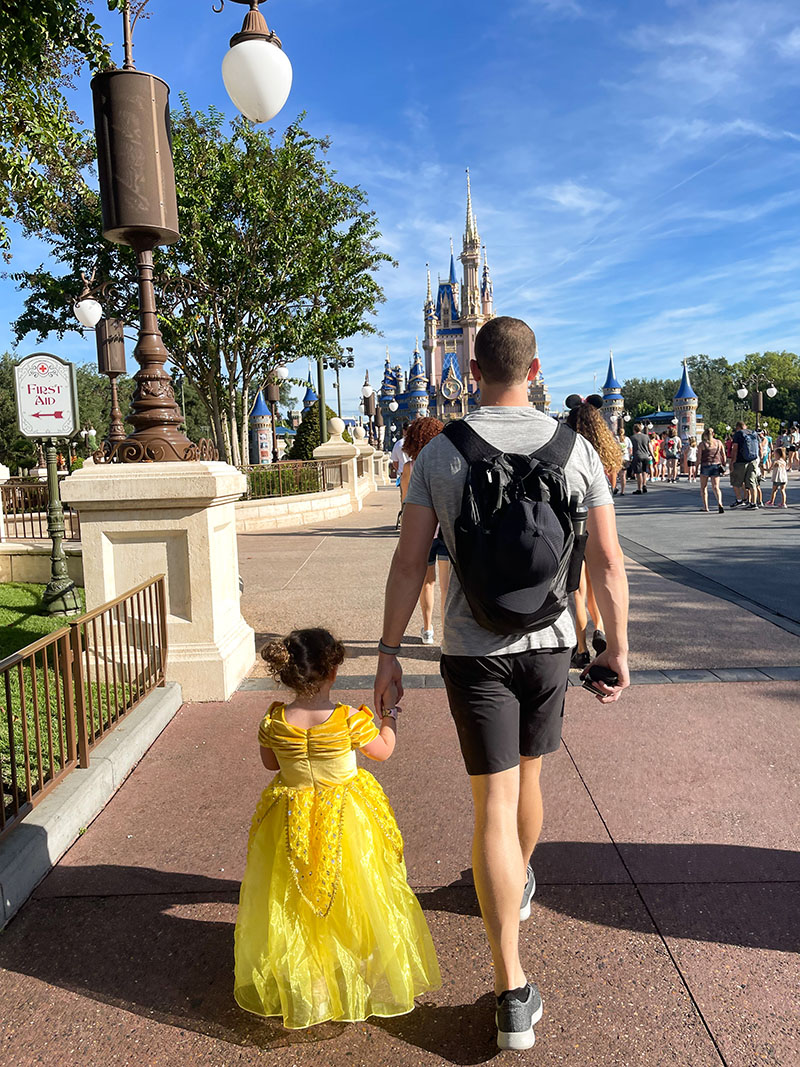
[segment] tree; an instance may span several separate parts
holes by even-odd
[[[626,411],[636,418],[651,414],[661,410],[671,410],[675,393],[679,384],[677,380],[642,379],[632,378],[625,381],[621,390],[624,398]]]
[[[111,62],[109,52],[86,0],[38,0],[34,3],[11,2],[0,5],[0,90],[4,102],[0,114],[0,246],[9,258],[10,238],[5,220],[14,219],[29,233],[56,229],[64,218],[65,203],[76,187],[83,186],[82,169],[93,159],[94,143],[90,133],[81,129],[62,92],[85,63],[93,70],[108,68]],[[120,7],[122,0],[108,0],[109,9]]]
[[[737,417],[735,405],[735,387],[732,367],[724,357],[714,358],[705,355],[696,355],[688,358],[687,362],[693,387],[698,396],[698,412],[703,416],[705,425],[714,427],[720,434],[727,425],[733,425]]]
[[[160,302],[162,329],[174,362],[194,384],[205,405],[213,435],[224,457],[238,463],[246,450],[251,391],[278,365],[337,351],[340,338],[376,331],[371,319],[383,294],[374,272],[392,258],[379,250],[377,220],[362,189],[338,182],[325,157],[329,142],[309,135],[297,121],[277,143],[273,131],[257,130],[240,117],[227,129],[220,111],[192,112],[184,96],[181,109],[173,117],[173,142],[182,240],[155,253],[157,277],[169,289]],[[42,268],[14,276],[30,293],[15,329],[18,337],[33,329],[41,335],[75,329],[71,305],[79,290],[79,269],[96,260],[98,276],[119,281],[118,291],[107,299],[107,313],[119,314],[131,325],[137,320],[137,294],[133,283],[131,250],[106,243],[101,236],[99,197],[82,189],[72,198],[70,213],[47,239],[54,259],[68,269],[59,277]]]
[[[761,381],[764,414],[778,422],[795,422],[800,416],[800,357],[793,353],[785,351],[784,352],[750,353],[732,367],[732,389],[736,389],[741,382],[749,388],[749,395],[742,404],[750,407],[753,392],[747,380],[757,376]],[[769,382],[774,383],[778,391],[774,398],[769,398],[766,394],[766,387]],[[755,422],[755,414],[751,411],[747,414],[751,422]]]
[[[296,434],[289,458],[295,461],[313,459],[313,450],[320,445],[320,423],[319,418],[320,404],[317,400],[305,414]],[[326,405],[326,417],[328,421],[336,416],[336,412]]]

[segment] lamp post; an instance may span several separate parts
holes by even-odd
[[[774,398],[778,391],[773,381],[760,374],[754,374],[747,378],[743,379],[736,391],[738,398],[742,400],[748,397],[749,392],[753,391],[753,404],[752,408],[756,416],[756,431],[760,429],[759,417],[763,412],[763,400],[762,383],[767,382],[765,392],[770,399]]]
[[[374,426],[373,421],[376,410],[376,400],[374,390],[369,381],[368,370],[365,376],[365,381],[362,390],[363,405],[365,418],[367,419],[368,434],[368,438],[370,445],[374,445]]]
[[[184,417],[175,399],[171,377],[164,367],[170,358],[158,325],[153,272],[153,248],[180,240],[169,122],[169,87],[162,79],[134,68],[132,34],[143,5],[131,21],[131,0],[124,0],[122,8],[125,59],[123,69],[100,72],[92,80],[92,86],[104,236],[110,241],[132,247],[136,256],[140,317],[139,336],[134,355],[139,364],[129,420],[135,429],[123,440],[106,443],[98,459],[117,462],[174,461],[218,458],[215,448],[205,441],[195,446],[180,429]],[[284,104],[291,86],[291,66],[277,37],[269,31],[259,9],[259,0],[232,0],[250,6],[241,32],[235,35],[223,63],[223,76],[234,103],[252,122],[263,122],[273,117]],[[82,322],[98,323],[103,312],[92,299],[81,298],[75,309]],[[225,0],[214,10],[223,11]]]
[[[340,372],[342,368],[346,367],[350,369],[354,369],[355,363],[352,347],[347,347],[346,350],[348,356],[343,355],[345,350],[340,349],[340,354],[332,356],[325,356],[322,361],[324,370],[334,369],[336,375],[337,407],[339,419],[342,417],[342,407],[340,387]]]
[[[267,400],[270,406],[272,432],[273,452],[272,459],[273,463],[279,463],[279,457],[277,435],[277,406],[280,401],[280,382],[288,380],[288,370],[284,367],[277,367],[273,373],[273,379],[267,386]]]
[[[110,422],[107,443],[109,455],[117,443],[124,441],[126,437],[122,414],[119,404],[117,378],[126,371],[123,328],[124,324],[122,319],[101,319],[96,324],[96,335],[98,368],[101,374],[108,376],[111,387],[111,401]]]

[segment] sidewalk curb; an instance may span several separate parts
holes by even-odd
[[[7,840],[0,843],[0,931],[6,925],[52,868],[101,811],[183,704],[180,687],[172,681],[148,695],[92,752],[89,768],[74,770],[10,832]]]

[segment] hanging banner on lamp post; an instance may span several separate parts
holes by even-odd
[[[31,438],[71,438],[77,433],[79,424],[76,375],[74,365],[52,354],[37,353],[22,360],[14,369],[16,392],[18,429],[22,435]]]

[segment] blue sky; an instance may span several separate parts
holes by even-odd
[[[363,185],[381,222],[383,246],[400,264],[381,272],[387,298],[376,319],[383,336],[354,339],[359,369],[344,376],[344,407],[354,410],[365,367],[379,376],[387,343],[394,362],[406,362],[421,331],[427,260],[435,273],[446,272],[451,234],[459,247],[464,224],[465,168],[470,166],[475,212],[493,272],[497,313],[521,316],[536,329],[546,381],[558,406],[570,391],[591,392],[595,373],[601,385],[612,345],[619,376],[677,376],[683,355],[702,352],[738,360],[746,351],[799,348],[798,250],[800,243],[800,10],[787,0],[524,0],[382,3],[346,0],[274,0],[261,7],[292,61],[295,81],[288,104],[275,123],[279,130],[304,109],[310,130],[332,137],[331,159],[343,180]],[[152,0],[152,18],[137,27],[136,64],[161,76],[199,108],[213,103],[234,114],[218,73],[228,39],[239,27],[245,8],[231,2],[216,16],[209,0]],[[11,346],[7,324],[21,308],[22,297],[6,280],[0,283],[0,347]],[[94,344],[77,334],[49,346],[70,359],[94,359]],[[37,264],[43,256],[36,244],[17,241],[14,268]],[[95,5],[112,41],[121,40],[118,20]],[[88,84],[79,82],[75,100],[79,114],[89,117]],[[21,355],[33,349],[32,336],[18,348]]]

